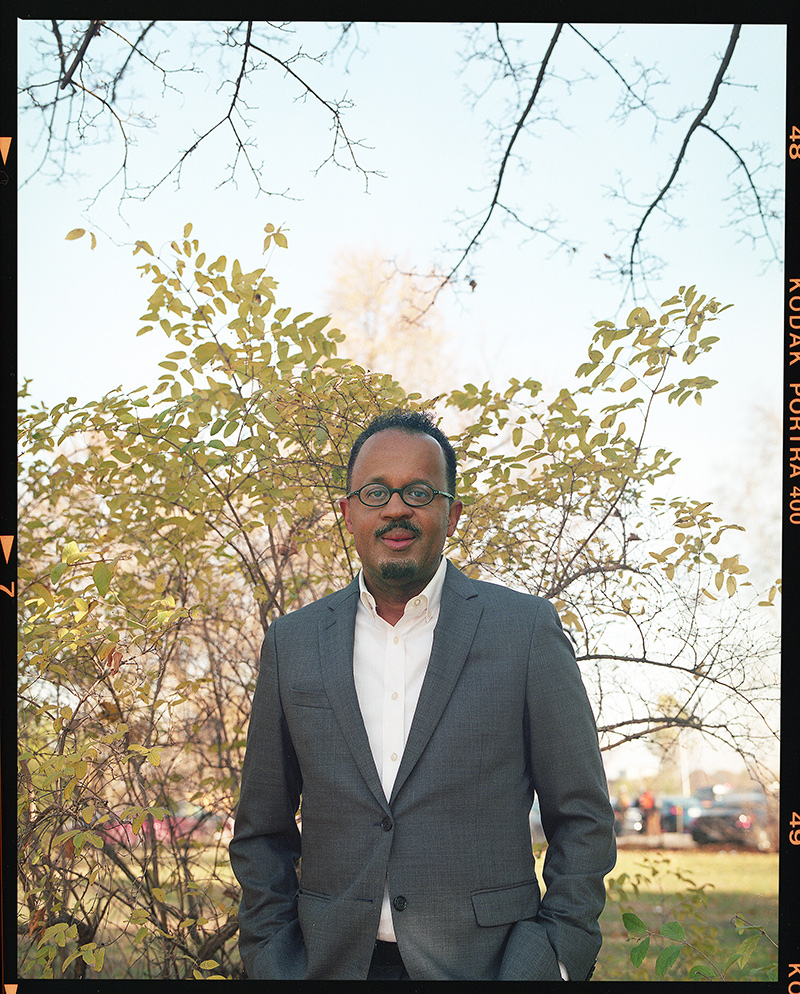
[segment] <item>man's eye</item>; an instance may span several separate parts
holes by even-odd
[[[411,500],[427,500],[431,495],[431,491],[426,486],[416,486],[412,487],[406,488],[405,493]]]
[[[363,491],[362,492],[367,500],[382,500],[386,495],[387,491],[385,487],[375,486],[377,487],[370,487]]]

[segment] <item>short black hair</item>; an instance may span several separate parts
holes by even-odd
[[[429,435],[438,443],[444,454],[446,469],[446,483],[449,493],[455,495],[457,458],[453,447],[448,439],[425,411],[407,410],[398,408],[377,416],[364,428],[354,443],[350,453],[347,469],[347,491],[351,492],[352,472],[358,453],[366,440],[379,432],[392,429],[412,434],[417,433]]]

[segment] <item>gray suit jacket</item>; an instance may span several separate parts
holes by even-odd
[[[412,980],[560,980],[559,959],[575,981],[590,975],[601,941],[597,920],[605,900],[603,878],[615,862],[613,821],[593,716],[569,642],[549,601],[489,583],[472,581],[448,563],[430,661],[391,797],[385,798],[359,709],[352,668],[358,582],[274,622],[265,637],[251,717],[230,860],[242,888],[239,948],[249,977],[264,979],[365,979],[370,964],[387,877],[399,950]],[[543,873],[547,893],[540,895],[527,821],[535,789],[548,844]],[[302,792],[302,859],[297,873],[301,844],[294,815]]]

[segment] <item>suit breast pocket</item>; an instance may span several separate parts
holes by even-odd
[[[323,692],[314,691],[290,688],[290,696],[289,701],[291,705],[303,707],[328,709],[330,711],[330,704],[327,695]]]

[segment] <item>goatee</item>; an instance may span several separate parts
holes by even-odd
[[[381,577],[385,580],[410,580],[415,578],[417,571],[416,563],[410,562],[397,562],[389,561],[380,564]]]

